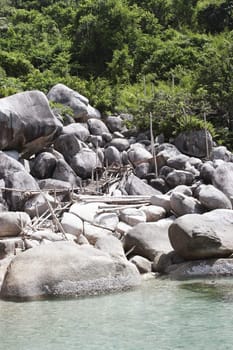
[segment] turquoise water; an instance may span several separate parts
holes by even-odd
[[[0,301],[0,350],[71,350],[75,349],[102,350],[176,350],[180,349],[191,350],[207,349],[214,350],[224,350],[233,349],[233,280],[203,281],[181,282],[165,280],[152,280],[144,282],[143,286],[133,291],[110,295],[79,299],[43,301],[22,303]]]

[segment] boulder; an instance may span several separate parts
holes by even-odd
[[[126,259],[126,256],[125,256],[123,247],[121,241],[119,240],[115,237],[110,235],[105,235],[107,236],[99,237],[97,240],[95,244],[95,248],[99,249],[104,252],[109,254],[112,258],[117,259]]]
[[[62,84],[57,84],[51,88],[47,96],[49,100],[58,103],[62,104],[69,107],[73,110],[74,114],[74,118],[80,121],[85,121],[90,118],[99,118],[101,117],[99,111],[92,107],[89,103],[88,99],[82,95],[75,91]]]
[[[146,216],[146,221],[149,222],[154,222],[159,220],[165,217],[166,213],[166,211],[163,207],[159,206],[151,205],[147,205],[149,206],[143,206],[139,209],[144,212]]]
[[[209,277],[212,278],[225,277],[229,277],[233,276],[233,259],[223,259],[206,259],[186,262],[172,265],[168,266],[165,272],[169,275],[170,278],[178,280],[185,280],[193,278],[205,278]]]
[[[100,213],[95,216],[93,223],[98,225],[104,228],[109,229],[114,231],[116,228],[118,224],[119,220],[117,213],[111,212],[107,213]]]
[[[49,208],[48,203],[49,203],[51,207],[56,208],[58,205],[58,203],[55,198],[47,193],[43,193],[45,194],[38,194],[32,197],[25,202],[24,207],[24,211],[32,218],[36,216],[40,216],[50,209]]]
[[[153,188],[149,185],[144,182],[133,174],[129,175],[131,176],[128,176],[125,186],[125,188],[126,192],[130,195],[146,195],[150,196],[155,195],[161,195],[161,192]]]
[[[142,210],[134,208],[128,208],[124,209],[121,209],[120,212],[120,220],[131,226],[134,226],[140,223],[145,222],[146,222],[146,215]]]
[[[148,162],[152,160],[152,154],[148,151],[147,151],[145,147],[138,143],[137,144],[131,145],[130,149],[128,151],[128,158],[131,163],[135,166],[139,164],[144,162]]]
[[[217,167],[213,173],[212,180],[213,185],[225,194],[231,201],[232,204],[233,202],[233,163],[223,162],[222,161]]]
[[[173,170],[173,171],[169,173],[166,177],[166,181],[170,187],[171,188],[173,188],[179,185],[185,185],[189,186],[193,183],[194,179],[194,175],[191,173],[187,171],[179,170]]]
[[[10,174],[9,173],[5,179],[5,183],[7,188],[11,188],[16,190],[8,191],[6,195],[6,200],[10,210],[15,211],[20,211],[24,210],[24,206],[27,200],[28,200],[34,196],[35,195],[31,192],[34,191],[39,191],[39,187],[35,179],[29,174],[24,170],[20,170],[22,171],[15,171]]]
[[[130,259],[130,262],[134,264],[137,268],[140,273],[142,274],[146,273],[150,273],[152,269],[152,262],[147,259],[141,256],[137,255]]]
[[[159,191],[164,194],[168,192],[169,188],[164,178],[160,177],[156,177],[158,178],[151,179],[149,182],[149,185],[153,187],[155,189]],[[145,178],[147,177],[146,175]]]
[[[106,228],[102,228],[98,226],[96,226],[90,223],[85,221],[84,224],[84,235],[85,237],[91,245],[95,245],[98,239],[101,238],[112,235],[112,231],[111,231]]]
[[[188,260],[202,259],[227,257],[231,255],[233,251],[233,211],[226,209],[217,209],[201,215],[199,214],[188,214],[176,219],[174,223],[172,223],[169,229],[169,238],[172,246],[176,253],[185,259]]]
[[[188,131],[181,133],[176,137],[174,141],[174,145],[178,148],[179,151],[187,155],[199,158],[203,158],[207,156],[207,149],[209,153],[212,151],[213,143],[212,138],[209,132],[207,132],[204,130],[194,130],[192,131]],[[206,145],[208,145],[208,149],[207,147]]]
[[[72,191],[72,185],[66,181],[59,180],[55,179],[46,179],[38,181],[38,182],[40,189],[51,190],[51,191],[55,189],[58,190],[64,190],[64,192],[68,193],[71,189]]]
[[[99,210],[99,206],[103,206],[103,203],[98,202],[88,203],[87,204],[75,202],[70,208],[69,212],[79,217],[83,220],[88,222],[93,223],[97,215]]]
[[[71,164],[72,169],[74,170],[77,175],[83,179],[91,178],[95,169],[98,167],[102,167],[102,165],[97,154],[93,151],[90,149],[84,148],[86,149],[83,149],[77,154],[73,157]]]
[[[232,162],[233,160],[233,154],[224,146],[217,146],[219,147],[214,147],[210,155],[211,160],[214,160],[212,161],[219,159],[223,160],[227,162]]]
[[[1,297],[4,298],[19,300],[26,300],[50,297],[85,296],[122,290],[134,287],[140,284],[140,279],[139,274],[135,266],[125,260],[114,260],[110,255],[92,247],[87,245],[78,245],[71,242],[57,242],[48,245],[35,247],[19,255],[11,262],[4,280],[1,291]]]
[[[230,199],[221,191],[212,185],[201,185],[197,188],[196,193],[198,193],[198,198],[201,204],[206,208],[210,210],[219,209],[232,209],[232,205]]]
[[[198,200],[192,197],[184,195],[184,194],[177,192],[173,192],[170,198],[171,209],[177,217],[187,214],[199,213],[203,213],[203,209],[201,205],[198,201]]]
[[[36,156],[32,163],[31,172],[32,176],[36,177],[37,179],[41,179],[48,178],[52,177],[53,172],[55,168],[57,162],[56,157],[52,154],[48,152],[42,152]]]
[[[150,204],[153,205],[158,206],[164,208],[168,213],[171,209],[170,200],[170,196],[166,194],[159,194],[155,195],[152,195],[150,199]]]
[[[177,170],[185,170],[187,162],[189,161],[189,157],[183,154],[178,154],[180,155],[177,155],[168,159],[167,162],[167,166],[168,166]]]
[[[126,138],[122,138],[116,137],[118,138],[114,138],[110,141],[109,145],[112,146],[114,146],[116,148],[121,152],[126,150],[130,147],[129,142]]]
[[[212,182],[214,171],[215,171],[214,166],[212,161],[208,161],[203,164],[202,165],[200,168],[200,178],[207,184],[211,184]]]
[[[65,212],[62,217],[61,222],[61,224],[65,232],[73,235],[77,237],[77,238],[82,234],[83,234],[84,229],[84,225],[82,220],[76,215],[73,214],[68,212]]]
[[[104,123],[104,122],[98,119],[89,119],[87,122],[88,127],[90,132],[90,134],[95,135],[101,136],[104,133],[109,133],[109,131],[107,127]]]
[[[187,196],[192,197],[193,193],[192,192],[192,188],[188,186],[184,185],[179,185],[177,186],[168,192],[167,194],[171,196],[174,192],[183,194]]]
[[[108,116],[106,120],[106,124],[109,129],[112,133],[116,131],[121,131],[123,128],[123,121],[120,116]]]
[[[63,126],[62,134],[65,135],[72,135],[76,136],[79,140],[85,142],[88,138],[90,135],[87,124],[79,123],[72,123],[68,125],[64,127]]]
[[[75,134],[64,134],[62,135],[61,135],[55,140],[54,145],[55,149],[63,155],[66,161],[70,164],[73,158],[76,154],[82,150],[82,148],[86,147],[79,139]]]
[[[56,166],[53,173],[52,178],[54,179],[63,181],[69,183],[71,187],[76,187],[80,186],[81,180],[76,174],[66,161],[61,159],[57,161]]]
[[[22,239],[23,238],[19,236],[15,237],[13,236],[11,237],[1,237],[0,242],[0,264],[1,266],[2,259],[6,258],[8,256],[13,256],[16,254],[16,250],[19,249],[23,250],[24,248],[24,243]]]
[[[168,238],[168,230],[174,219],[173,217],[165,219],[162,219],[157,222],[153,223],[141,223],[135,226],[130,230],[126,234],[124,240],[124,248],[126,252],[132,250],[132,255],[139,255],[144,257],[152,261],[156,255],[160,252],[168,252],[172,250],[170,242]]]
[[[26,226],[31,224],[31,220],[28,214],[27,214],[23,212],[0,212],[0,237],[14,236],[18,236],[23,230]]]
[[[135,170],[135,175],[140,178],[145,178],[146,176],[150,171],[150,165],[147,161],[146,163],[143,163],[139,164],[136,166],[134,172]]]
[[[1,125],[0,136],[0,150],[6,149],[17,150],[26,157],[38,152],[46,146],[52,143],[54,139],[62,131],[62,125],[53,114],[49,106],[46,96],[41,91],[27,91],[0,99],[0,121]]]
[[[119,151],[116,147],[112,146],[110,146],[106,148],[104,153],[105,157],[105,162],[106,166],[110,166],[112,165],[116,166],[120,166],[121,162],[121,155]]]

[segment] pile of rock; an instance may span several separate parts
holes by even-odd
[[[0,164],[0,280],[2,297],[23,299],[52,296],[87,295],[130,288],[140,283],[140,273],[155,272],[178,278],[207,275],[233,275],[233,266],[231,256],[233,252],[233,155],[224,147],[214,147],[211,136],[203,131],[196,131],[180,134],[172,143],[163,143],[160,136],[152,149],[149,134],[126,129],[124,121],[132,117],[127,115],[109,116],[102,120],[99,112],[90,105],[87,98],[59,83],[50,90],[47,97],[39,91],[30,91],[0,99]],[[82,194],[84,182],[95,180],[100,189],[101,175],[106,176],[106,170],[115,170],[115,177],[101,188],[109,193],[94,197]],[[73,110],[73,117],[68,116],[63,120],[57,111],[51,111],[48,100],[67,106]]]

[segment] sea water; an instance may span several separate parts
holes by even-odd
[[[154,279],[144,282],[142,286],[132,291],[109,295],[75,299],[38,301],[19,303],[14,302],[0,301],[0,350],[71,350],[75,349],[92,350],[174,350],[182,349],[189,350],[224,350],[233,349],[233,279],[207,280],[195,280],[186,282]]]

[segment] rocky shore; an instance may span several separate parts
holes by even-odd
[[[62,297],[92,295],[127,289],[140,285],[143,274],[152,273],[156,276],[166,276],[177,279],[208,276],[215,277],[233,275],[233,154],[223,146],[216,146],[210,135],[203,130],[182,133],[169,143],[164,142],[162,135],[156,135],[154,144],[150,139],[150,133],[126,128],[127,120],[132,121],[132,116],[126,114],[104,117],[90,104],[87,98],[59,83],[49,91],[47,96],[39,91],[28,91],[0,99],[0,298],[26,300],[58,296]],[[72,115],[61,115],[56,104],[65,106],[72,110]]]

